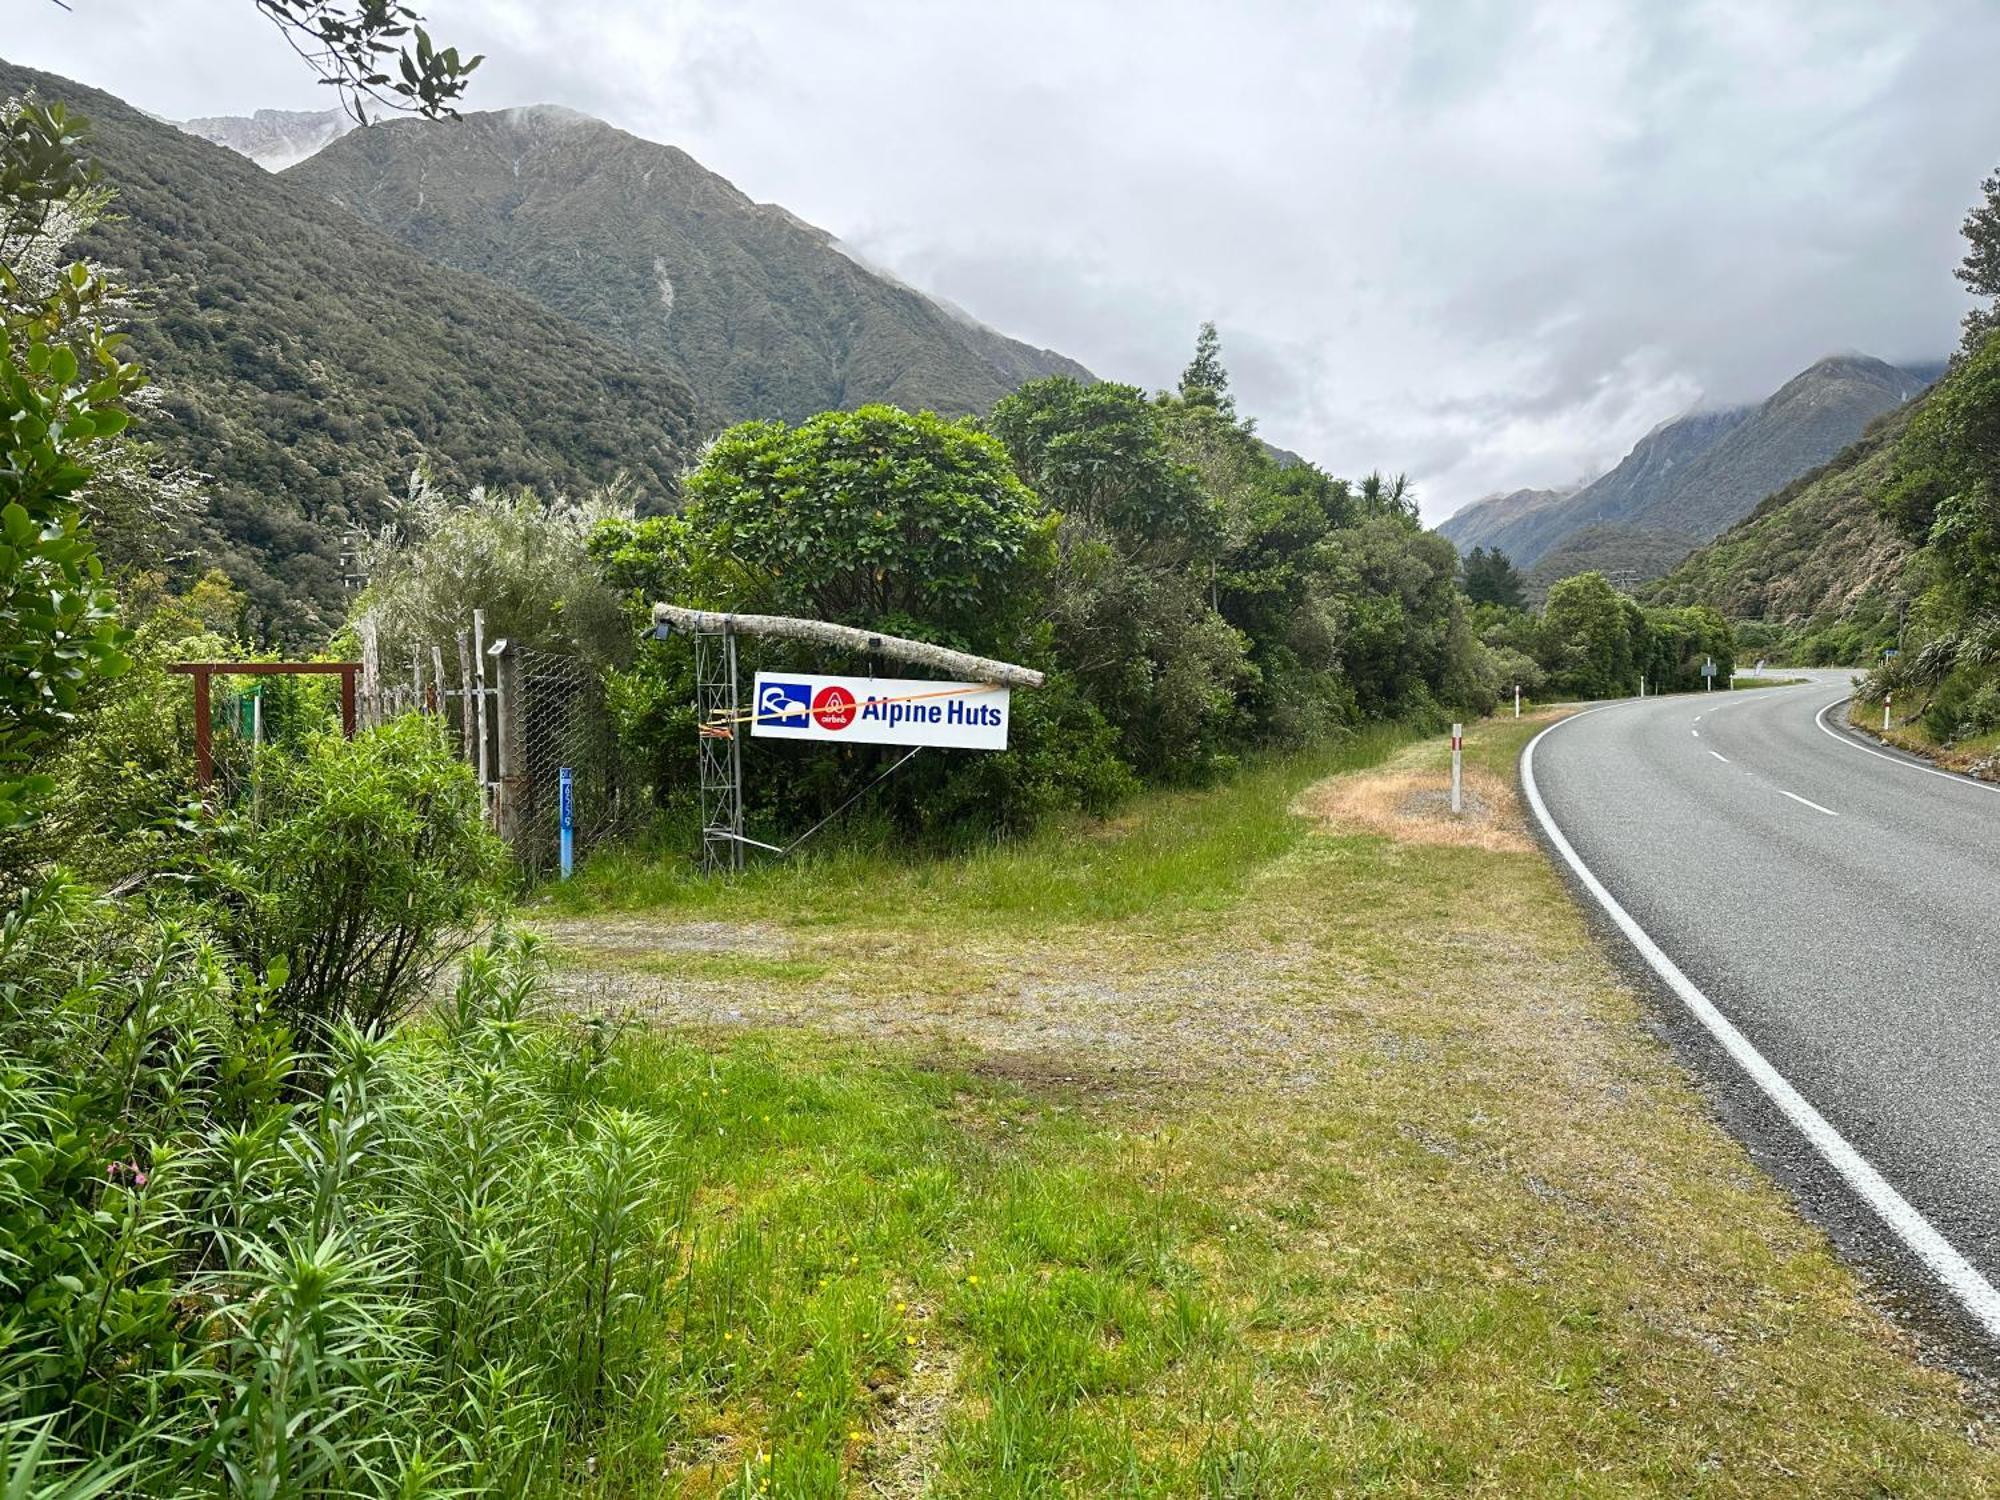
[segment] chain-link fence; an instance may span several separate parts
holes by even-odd
[[[619,741],[600,678],[590,663],[572,656],[522,648],[516,674],[519,702],[506,705],[510,715],[518,715],[516,728],[522,761],[518,783],[520,801],[515,819],[515,853],[525,868],[539,873],[555,868],[560,848],[560,771],[571,770],[573,847],[579,856],[595,845],[633,831],[643,819],[648,804],[643,783]]]
[[[361,721],[365,726],[411,710],[437,715],[443,731],[481,778],[483,801],[495,828],[509,840],[523,869],[535,877],[557,868],[560,851],[560,772],[570,769],[573,849],[577,855],[640,826],[650,804],[645,778],[620,745],[602,682],[593,664],[580,657],[487,640],[483,611],[473,611],[468,627],[447,644],[400,644],[393,672],[379,650],[373,621],[362,620]]]

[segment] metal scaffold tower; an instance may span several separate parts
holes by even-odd
[[[823,621],[791,617],[715,612],[656,602],[654,636],[661,640],[678,631],[691,639],[694,658],[698,744],[698,774],[704,872],[742,872],[748,846],[785,857],[862,794],[909,761],[917,746],[789,845],[780,846],[745,836],[741,742],[757,717],[743,706],[738,669],[738,637],[796,641],[825,649],[850,651],[912,663],[933,670],[956,673],[974,682],[1013,687],[1040,687],[1045,679],[1040,671],[923,642]]]
[[[725,622],[717,629],[699,628],[691,631],[695,663],[699,786],[704,870],[739,872],[744,868],[744,817],[739,726],[742,717],[736,632]]]

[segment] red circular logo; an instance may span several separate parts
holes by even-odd
[[[821,689],[813,698],[812,711],[815,721],[824,729],[832,731],[843,730],[851,724],[855,716],[855,698],[849,691],[836,684]]]

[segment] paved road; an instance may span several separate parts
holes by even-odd
[[[1871,754],[1821,725],[1820,714],[1849,693],[1847,674],[1817,673],[1807,686],[1669,697],[1607,707],[1560,724],[1535,747],[1532,772],[1549,815],[1599,882],[1766,1059],[1989,1281],[2000,1284],[2000,789],[1927,772],[1904,758]]]

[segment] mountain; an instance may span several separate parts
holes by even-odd
[[[1771,495],[1749,516],[1686,558],[1651,590],[1648,597],[1667,604],[1709,603],[1730,618],[1762,620],[1794,632],[1835,629],[1844,625],[1875,626],[1894,613],[1888,606],[1903,592],[1902,573],[1911,553],[1908,545],[1879,514],[1875,503],[1893,475],[1898,441],[1922,399],[1891,410],[1833,460]],[[1842,650],[1829,659],[1856,660],[1862,653]]]
[[[1506,551],[1518,567],[1529,568],[1573,531],[1608,523],[1642,524],[1632,519],[1646,510],[1653,498],[1671,491],[1687,467],[1704,456],[1755,411],[1752,407],[1694,411],[1655,427],[1610,471],[1589,484],[1541,504],[1508,507],[1509,496],[1470,507],[1449,519],[1438,529],[1457,543],[1463,533],[1484,532],[1484,545]],[[1682,529],[1663,524],[1652,529],[1672,531]],[[1478,512],[1491,505],[1490,518]],[[1545,494],[1554,492],[1527,491],[1516,494]]]
[[[1928,367],[1911,372],[1859,354],[1825,358],[1789,381],[1761,405],[1694,412],[1653,429],[1612,471],[1559,503],[1536,507],[1490,528],[1478,517],[1452,517],[1441,531],[1487,529],[1486,546],[1500,546],[1522,567],[1533,568],[1569,537],[1587,527],[1621,527],[1634,545],[1620,553],[1617,532],[1598,532],[1594,551],[1608,564],[1656,572],[1675,559],[1663,557],[1658,544],[1664,535],[1681,534],[1694,544],[1712,537],[1750,512],[1762,498],[1827,461],[1859,437],[1870,422],[1915,396],[1935,377]]]
[[[1463,554],[1478,545],[1490,548],[1516,524],[1528,516],[1557,504],[1575,492],[1575,487],[1564,489],[1524,489],[1486,496],[1464,507],[1440,523],[1436,529],[1457,545]],[[1510,550],[1503,543],[1500,550]]]
[[[209,475],[210,506],[192,542],[202,560],[219,563],[250,592],[263,622],[285,639],[320,637],[340,615],[339,539],[352,524],[378,524],[421,455],[448,486],[525,484],[577,493],[629,475],[642,505],[668,506],[700,426],[693,395],[667,371],[492,283],[438,266],[301,185],[78,83],[0,62],[0,97],[30,92],[69,103],[94,122],[89,148],[117,195],[113,216],[77,247],[146,292],[129,343],[161,389],[159,404],[138,427],[172,459]]]
[[[455,123],[399,120],[348,133],[283,174],[287,182],[323,195],[431,259],[502,283],[681,375],[726,422],[761,416],[798,420],[826,409],[882,401],[951,414],[982,413],[1025,380],[1057,372],[1090,379],[1084,368],[1054,353],[1013,341],[866,264],[829,235],[777,206],[757,203],[680,150],[636,137],[587,116],[547,106],[468,114]]]
[[[251,116],[213,116],[177,122],[180,129],[248,157],[266,170],[274,172],[298,163],[354,128],[356,123],[346,111],[338,108],[321,111],[258,110]]]
[[[1686,533],[1661,531],[1615,523],[1594,523],[1567,534],[1524,575],[1531,601],[1539,602],[1555,582],[1588,571],[1602,572],[1618,587],[1629,588],[1642,581],[1659,577],[1698,546],[1700,539]]]

